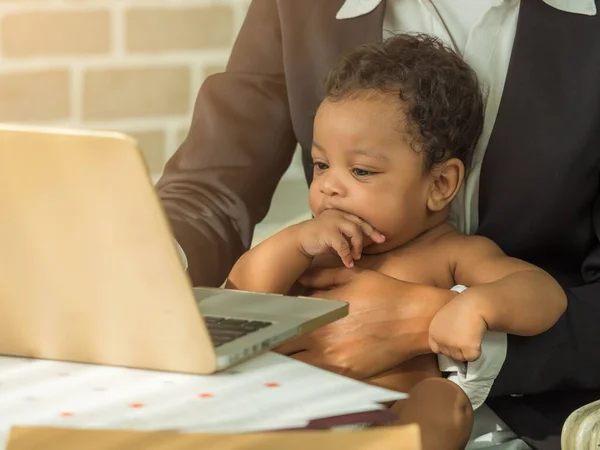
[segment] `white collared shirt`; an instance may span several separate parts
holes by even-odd
[[[420,32],[437,36],[462,56],[475,71],[483,87],[485,106],[484,128],[476,148],[472,167],[465,183],[451,206],[450,221],[466,234],[473,234],[478,228],[478,196],[481,165],[496,118],[505,82],[516,31],[520,4],[520,0],[387,0],[382,33],[384,38],[402,32]],[[505,333],[488,332],[482,344],[482,356],[475,362],[467,364],[442,356],[439,359],[440,370],[452,373],[449,378],[460,386],[466,392],[475,408],[479,408],[485,400],[506,358],[507,343]],[[467,448],[498,448],[507,449],[527,448],[485,405],[478,413],[489,422],[488,432],[478,432]],[[373,11],[384,0],[346,0],[335,17],[340,20],[357,17]],[[588,15],[597,14],[595,0],[542,0],[548,5],[564,12]],[[475,425],[474,434],[483,427]]]

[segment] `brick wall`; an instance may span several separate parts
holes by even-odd
[[[245,15],[250,0],[0,0],[0,122],[21,122],[125,131],[138,139],[154,177],[158,177],[167,159],[177,148],[187,131],[197,90],[207,75],[223,70],[233,42]],[[305,192],[297,160],[280,185],[267,224],[277,224],[306,209]]]

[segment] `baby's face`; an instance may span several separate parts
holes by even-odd
[[[412,149],[403,134],[402,114],[399,110],[397,99],[386,98],[382,96],[369,98],[344,100],[335,102],[326,101],[321,104],[315,118],[312,153],[314,177],[310,189],[309,199],[312,212],[316,216],[328,209],[337,209],[361,217],[385,235],[386,241],[382,244],[372,244],[363,253],[380,253],[402,245],[425,231],[427,216],[427,199],[431,190],[431,178],[425,171],[421,154]]]

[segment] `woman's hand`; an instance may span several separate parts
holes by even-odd
[[[277,351],[322,368],[358,379],[366,379],[387,371],[415,356],[431,352],[429,345],[429,326],[433,316],[457,293],[443,289],[400,281],[371,270],[341,268],[314,269],[302,277],[300,283],[311,290],[312,297],[344,300],[349,303],[350,311],[348,316],[324,327],[280,346]]]

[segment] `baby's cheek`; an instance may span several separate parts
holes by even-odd
[[[312,214],[315,216],[317,215],[320,208],[321,200],[321,195],[317,187],[316,182],[313,182],[309,189],[309,206]]]
[[[395,208],[388,208],[389,212],[379,216],[377,222],[380,228],[379,231],[386,237],[386,241],[396,240],[401,237],[412,228],[415,226],[407,214],[404,214],[400,211],[398,206]]]

